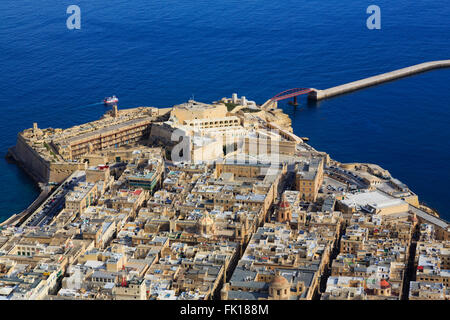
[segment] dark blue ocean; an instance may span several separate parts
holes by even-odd
[[[97,119],[104,113],[105,107],[97,103],[105,96],[118,95],[121,108],[141,106],[167,107],[185,101],[194,94],[196,100],[210,102],[236,92],[260,104],[280,91],[295,87],[312,87],[322,89],[429,60],[450,59],[450,6],[448,0],[419,1],[309,0],[206,0],[107,0],[1,0],[0,6],[0,126],[2,133],[0,149],[3,156],[15,142],[17,133],[37,122],[40,127],[66,127]],[[423,74],[374,87],[310,105],[303,99],[300,106],[294,108],[286,104],[279,104],[292,117],[294,130],[298,135],[309,137],[311,145],[342,162],[367,162],[380,164],[417,193],[422,201],[439,210],[443,217],[450,218],[448,189],[450,178],[450,68]],[[37,187],[16,165],[7,163],[2,157],[0,161],[0,220],[27,207],[39,193]],[[66,8],[73,3],[81,7],[81,30],[68,30],[66,26]],[[366,26],[366,8],[373,3],[381,8],[381,30],[369,30]]]

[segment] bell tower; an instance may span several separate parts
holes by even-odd
[[[292,208],[289,202],[288,202],[285,194],[283,194],[282,200],[279,205],[279,207],[277,211],[277,222],[283,222],[290,221],[292,218]]]

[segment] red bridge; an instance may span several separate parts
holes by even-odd
[[[289,89],[279,93],[270,99],[272,101],[278,101],[286,99],[293,97],[293,102],[289,102],[292,103],[290,104],[297,105],[297,96],[305,94],[307,94],[313,90],[310,88],[292,88],[294,89]]]

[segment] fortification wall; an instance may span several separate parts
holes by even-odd
[[[30,146],[28,144],[23,137],[19,134],[17,138],[16,146],[13,151],[14,153],[14,157],[37,182],[43,182],[45,183],[49,181],[50,173],[50,162],[44,159]]]
[[[17,139],[16,146],[11,150],[12,155],[35,181],[44,183],[53,182],[59,183],[63,181],[75,171],[78,170],[84,170],[88,167],[86,163],[56,162],[51,162],[46,160],[27,143],[23,137],[19,134]]]
[[[151,127],[151,131],[149,139],[152,142],[159,142],[165,144],[169,143],[173,143],[175,142],[171,140],[174,129],[167,125],[163,124],[152,124]]]
[[[52,163],[50,164],[49,175],[49,179],[48,181],[52,182],[61,183],[75,171],[78,170],[86,170],[87,168],[87,163],[65,163],[60,162],[56,163]]]

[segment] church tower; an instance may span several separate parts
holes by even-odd
[[[283,194],[282,200],[279,205],[279,207],[277,211],[277,222],[281,222],[283,223],[292,219],[292,208],[289,202],[288,202],[285,194]]]

